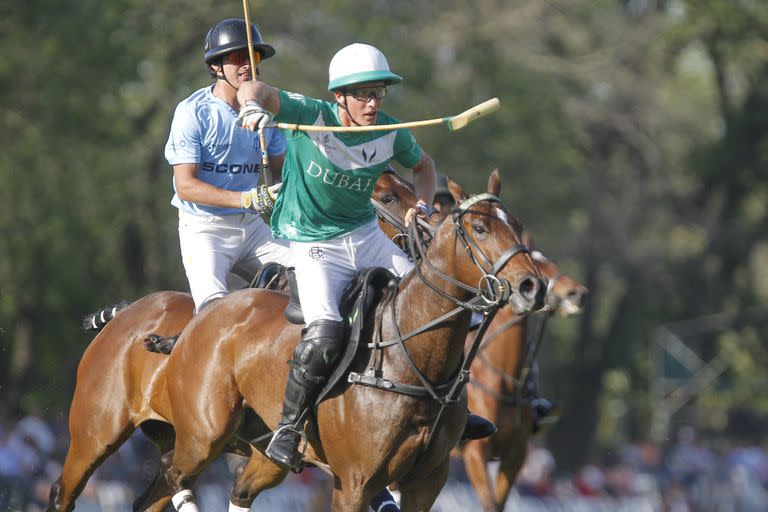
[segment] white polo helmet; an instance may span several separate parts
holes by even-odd
[[[386,58],[382,52],[373,46],[361,43],[353,43],[339,50],[332,59],[329,66],[329,79],[328,90],[332,91],[352,85],[375,81],[381,81],[388,85],[396,84],[402,81],[401,77],[391,72]]]

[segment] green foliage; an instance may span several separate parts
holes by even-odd
[[[575,447],[567,439],[581,432],[605,446],[618,426],[642,436],[652,410],[647,391],[653,378],[648,349],[653,330],[659,323],[722,310],[738,310],[766,299],[765,243],[768,154],[767,37],[768,3],[719,0],[634,3],[610,1],[502,2],[497,0],[424,2],[335,0],[316,5],[299,2],[251,2],[251,15],[278,54],[260,66],[261,77],[271,84],[325,98],[327,65],[335,50],[352,41],[370,42],[384,50],[394,71],[406,78],[387,98],[386,111],[406,121],[451,115],[498,95],[502,110],[453,134],[440,129],[421,129],[416,137],[445,173],[473,192],[485,190],[489,170],[500,168],[505,201],[533,233],[540,248],[590,287],[594,299],[582,318],[551,321],[544,352],[544,388],[573,404],[585,397],[585,408],[567,414],[552,440],[575,462],[594,446],[587,441]],[[4,59],[0,60],[0,127],[6,139],[0,164],[0,386],[32,402],[67,407],[75,364],[90,338],[77,330],[80,316],[99,307],[161,289],[187,289],[178,251],[170,169],[162,154],[173,109],[180,100],[209,81],[202,59],[202,38],[210,26],[221,18],[241,16],[241,4],[206,1],[72,0],[55,3],[16,4],[0,21]],[[743,346],[725,335],[721,342],[737,362],[727,388],[704,398],[722,410],[750,396],[750,356],[760,343],[752,333]],[[25,338],[31,345],[31,357],[20,357]]]

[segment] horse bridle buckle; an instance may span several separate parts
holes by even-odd
[[[478,289],[482,291],[481,296],[488,306],[500,306],[502,303],[507,301],[511,293],[511,288],[509,283],[506,279],[502,280],[491,274],[484,274],[480,279],[478,285]]]

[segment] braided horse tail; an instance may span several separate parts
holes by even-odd
[[[117,312],[127,307],[131,303],[124,301],[117,304],[101,308],[95,312],[85,316],[82,320],[82,328],[87,331],[92,331],[97,332],[101,331],[106,324],[115,316]]]

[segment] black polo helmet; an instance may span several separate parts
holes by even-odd
[[[207,33],[204,44],[204,60],[209,66],[222,56],[233,51],[248,48],[248,43],[245,20],[237,18],[223,20],[214,25]],[[255,25],[251,24],[252,47],[261,54],[261,61],[276,54],[274,47],[263,42],[260,32]]]
[[[449,199],[453,202],[453,197],[448,187],[447,176],[438,173],[436,186],[435,197],[444,197]]]

